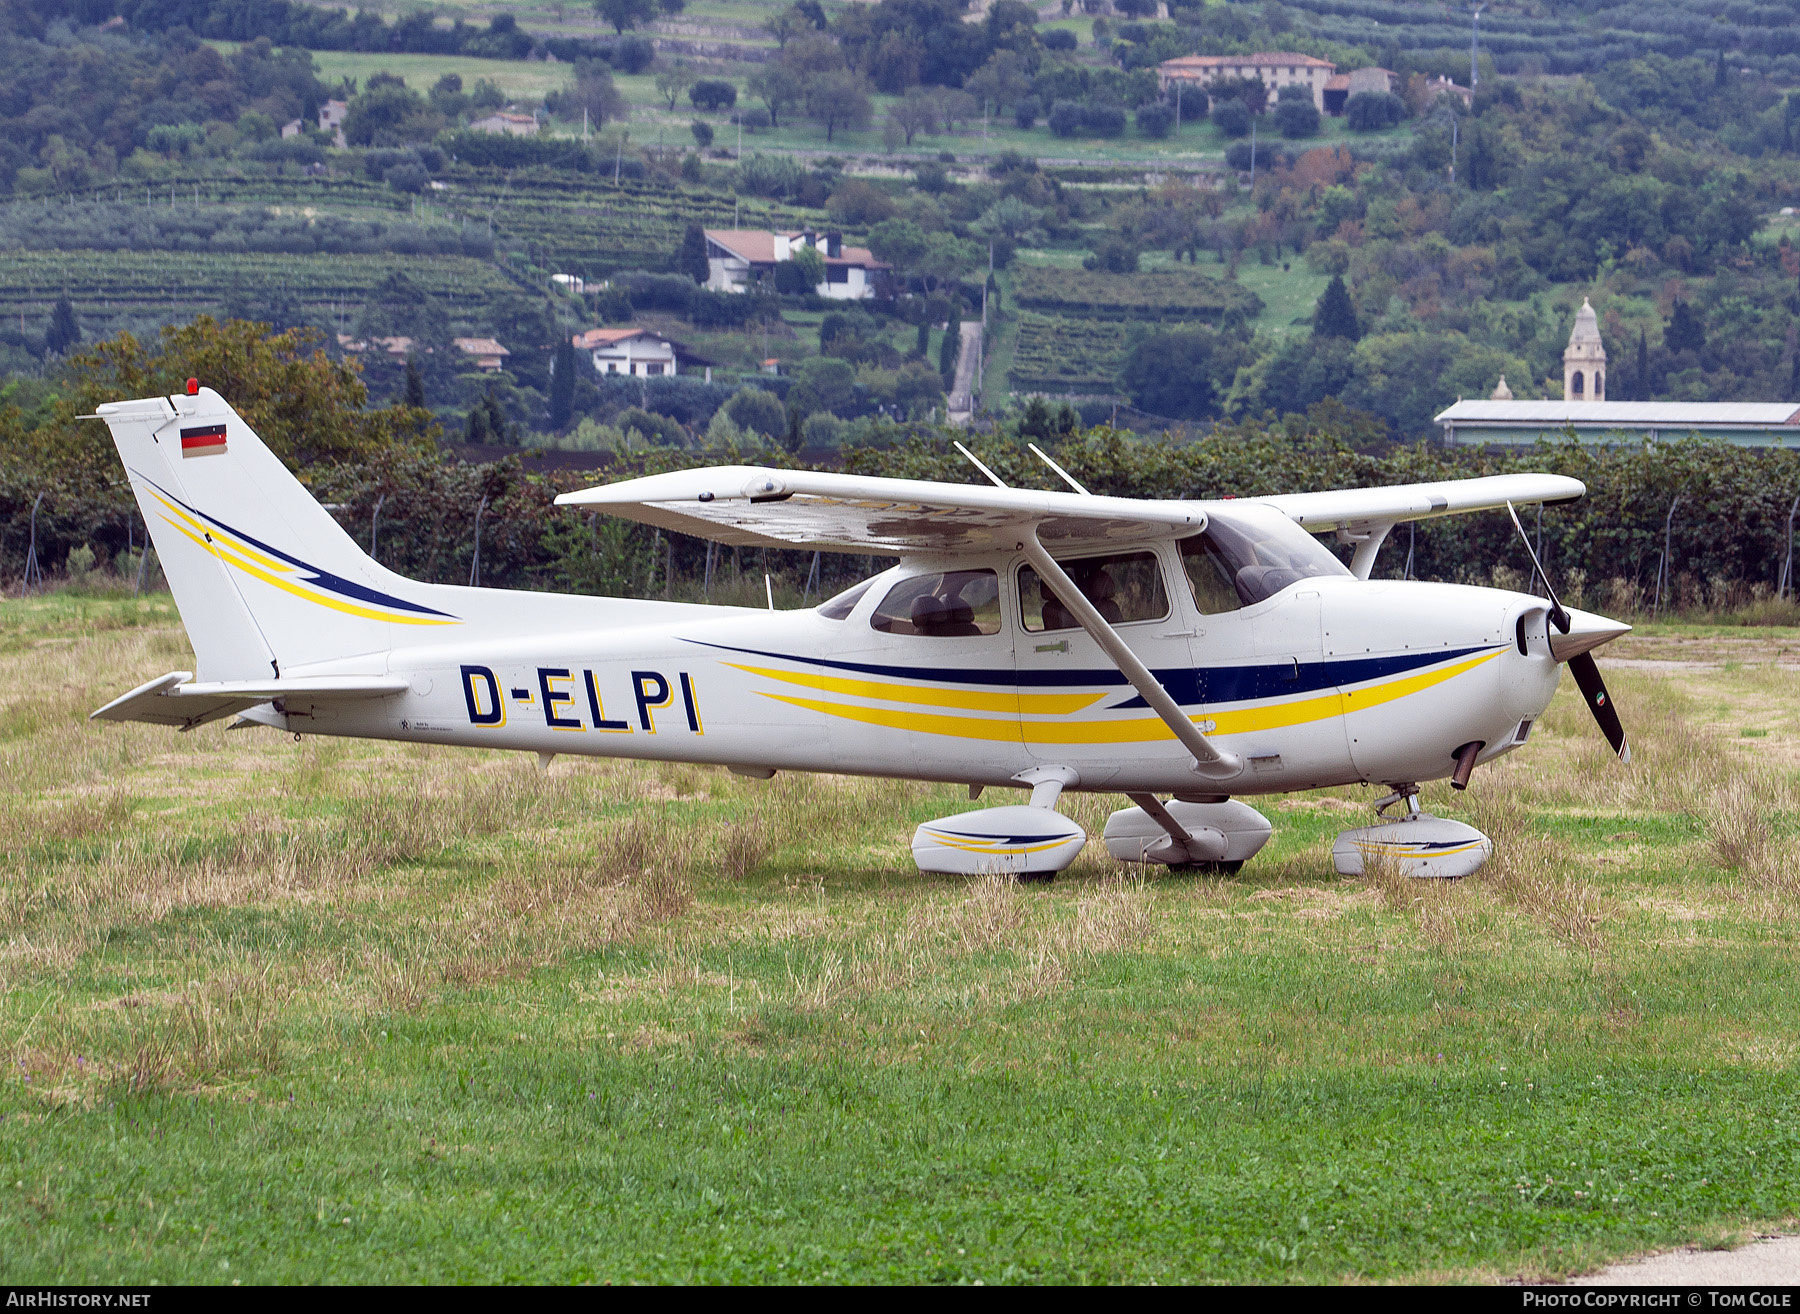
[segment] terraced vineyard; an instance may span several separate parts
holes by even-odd
[[[495,263],[463,257],[438,257],[112,251],[13,251],[0,261],[0,316],[41,318],[55,299],[67,295],[80,315],[146,314],[167,312],[174,323],[242,300],[282,294],[310,310],[328,310],[339,303],[358,308],[389,273],[401,271],[424,293],[445,302],[483,298],[519,286]]]
[[[1114,375],[1123,340],[1117,322],[1095,319],[1065,319],[1025,311],[1018,315],[1019,332],[1008,381],[1014,391],[1059,394],[1109,393],[1115,390]]]
[[[1234,309],[1250,320],[1264,308],[1260,298],[1241,286],[1191,269],[1161,269],[1151,272],[1124,274],[1029,265],[1019,267],[1014,276],[1015,302],[1023,308],[1105,320],[1148,319],[1217,322]]]
[[[606,175],[458,168],[447,175],[447,188],[422,197],[423,213],[474,223],[492,223],[501,249],[526,253],[534,263],[551,270],[599,279],[622,269],[668,270],[688,222],[714,227],[797,228],[819,225],[819,213],[761,197],[743,196],[735,202],[727,193],[673,183],[661,177],[611,179]],[[334,211],[414,212],[414,199],[369,179],[337,176],[219,177],[181,183],[174,192],[125,186],[102,187],[78,195],[78,199],[128,202],[141,195],[145,204],[258,205]]]

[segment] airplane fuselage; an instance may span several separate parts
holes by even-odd
[[[586,623],[579,604],[556,629],[438,641],[381,653],[379,672],[352,658],[286,673],[404,676],[408,690],[393,697],[320,707],[289,699],[253,716],[296,732],[519,750],[717,764],[748,772],[840,772],[997,786],[1045,764],[1073,768],[1081,790],[1191,792],[1200,787],[1192,757],[1082,629],[1028,616],[1023,557],[1002,553],[989,558],[909,559],[874,579],[845,614],[639,603],[603,627]],[[1561,668],[1549,650],[1545,601],[1528,595],[1477,587],[1328,576],[1301,580],[1250,606],[1207,615],[1186,587],[1172,542],[1142,544],[1157,556],[1168,584],[1165,615],[1115,627],[1207,737],[1243,759],[1242,771],[1215,787],[1231,794],[1277,793],[1365,781],[1410,783],[1450,776],[1458,749],[1479,741],[1481,762],[1520,746],[1554,694]],[[883,599],[914,576],[990,568],[1000,582],[988,633],[899,633],[875,628]]]

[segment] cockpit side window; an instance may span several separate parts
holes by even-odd
[[[1079,590],[1109,624],[1163,619],[1170,611],[1160,563],[1153,552],[1131,552],[1059,562]],[[1028,565],[1019,568],[1018,578],[1023,626],[1031,632],[1079,628],[1079,622],[1050,587],[1046,586],[1033,568]]]
[[[1332,552],[1302,529],[1283,520],[1264,523],[1244,517],[1213,513],[1204,532],[1180,541],[1181,556],[1199,612],[1216,615],[1260,602],[1302,579],[1333,575],[1343,576],[1351,574]]]
[[[998,575],[993,569],[931,573],[900,580],[888,593],[871,617],[871,628],[884,633],[938,637],[960,637],[997,634],[1001,627]]]

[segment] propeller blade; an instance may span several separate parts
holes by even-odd
[[[1571,623],[1569,615],[1560,602],[1541,565],[1512,503],[1508,501],[1506,505],[1512,520],[1536,572],[1537,577],[1541,582],[1551,604],[1550,619],[1564,635],[1569,632]]]
[[[1612,748],[1623,763],[1630,764],[1631,752],[1624,729],[1591,653],[1584,652],[1569,659],[1567,665],[1573,675],[1590,711]]]

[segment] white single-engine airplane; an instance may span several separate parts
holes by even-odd
[[[1398,522],[1582,497],[1580,481],[1542,473],[1224,501],[1149,501],[1091,495],[1041,451],[1070,493],[990,487],[746,467],[704,468],[626,480],[557,499],[727,544],[899,556],[900,564],[807,611],[764,610],[421,584],[393,574],[365,555],[217,393],[190,382],[188,393],[101,406],[191,639],[199,671],[163,674],[92,714],[190,729],[225,716],[294,732],[522,750],[709,763],[763,779],[779,770],[848,773],[1030,789],[1030,803],[949,815],[917,827],[912,853],[923,871],[1051,877],[1072,863],[1088,836],[1054,809],[1062,790],[1123,793],[1136,805],[1111,814],[1103,839],[1116,859],[1234,870],[1269,839],[1270,822],[1236,798],[1371,781],[1388,786],[1374,825],[1340,835],[1333,859],[1347,875],[1381,852],[1413,876],[1466,876],[1486,861],[1492,843],[1472,827],[1420,813],[1417,782],[1447,777],[1460,789],[1476,766],[1524,745],[1568,664],[1616,753],[1630,753],[1590,652],[1630,627],[1538,596],[1481,587],[1369,580],[1381,543]],[[1349,569],[1313,534],[1356,544]]]

